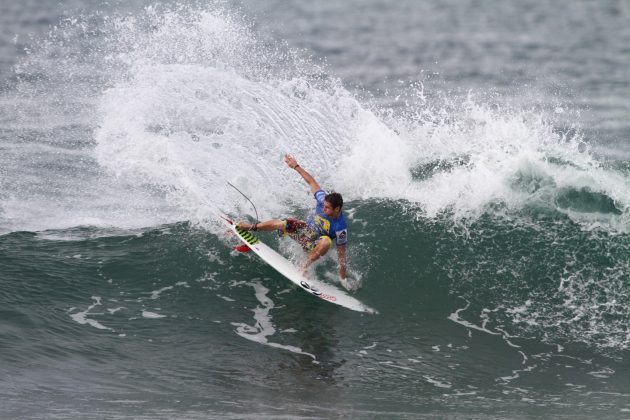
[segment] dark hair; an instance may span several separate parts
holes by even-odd
[[[343,205],[343,199],[341,195],[341,194],[334,192],[333,193],[327,194],[325,197],[325,201],[329,202],[333,208],[333,209],[339,207],[341,208]]]

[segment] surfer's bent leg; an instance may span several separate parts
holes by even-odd
[[[326,236],[321,236],[319,240],[317,242],[311,254],[317,253],[318,254],[317,258],[321,256],[325,255],[332,246],[332,240],[330,237]]]
[[[322,236],[317,241],[313,249],[309,253],[307,260],[302,267],[302,272],[304,273],[308,267],[322,256],[325,255],[332,246],[332,239],[327,236]]]

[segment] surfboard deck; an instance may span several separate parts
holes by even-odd
[[[264,261],[289,280],[310,294],[321,299],[344,307],[355,311],[373,314],[377,314],[378,312],[351,296],[332,285],[314,279],[310,279],[304,276],[297,267],[283,256],[265,244],[249,231],[244,230],[235,225],[231,219],[223,215],[219,216],[244,244],[245,244]]]

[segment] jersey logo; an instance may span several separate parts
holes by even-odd
[[[338,232],[337,233],[337,241],[336,241],[338,245],[342,245],[347,243],[347,229],[345,229]]]
[[[317,215],[315,218],[315,222],[319,229],[327,234],[331,233],[330,232],[330,222],[322,217]]]

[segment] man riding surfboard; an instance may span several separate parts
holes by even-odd
[[[334,242],[337,248],[339,265],[339,275],[342,280],[346,280],[347,261],[346,263],[347,225],[342,211],[343,203],[342,196],[338,193],[327,194],[307,171],[301,167],[293,156],[286,154],[284,158],[285,163],[292,169],[298,172],[310,187],[316,201],[315,211],[306,221],[290,218],[283,220],[274,219],[263,222],[252,224],[242,222],[237,225],[243,229],[253,231],[270,231],[277,230],[284,235],[288,235],[299,243],[308,254],[308,258],[303,267],[304,271],[314,262],[328,252]]]

